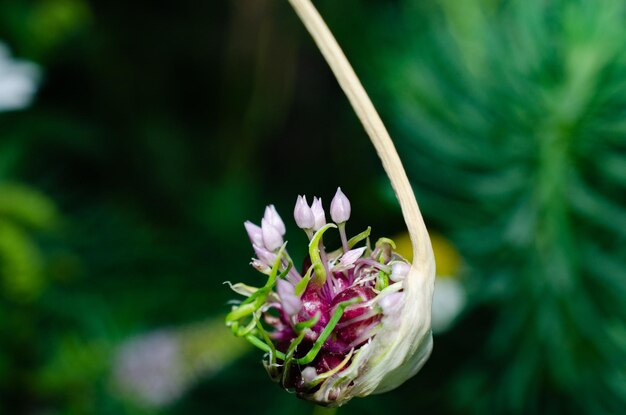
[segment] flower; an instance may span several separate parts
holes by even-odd
[[[269,251],[276,251],[283,243],[283,239],[280,230],[273,225],[267,220],[263,218],[261,223],[262,237],[264,245]]]
[[[370,240],[370,228],[348,240],[345,236],[345,223],[350,215],[350,202],[339,188],[330,209],[333,220],[343,222],[326,224],[321,199],[315,198],[312,206],[308,207],[305,196],[298,196],[294,212],[296,222],[310,238],[308,254],[301,270],[296,270],[279,231],[270,223],[266,213],[261,226],[264,248],[255,245],[259,230],[250,225],[246,226],[258,258],[252,262],[254,268],[267,275],[265,285],[257,288],[235,284],[232,289],[248,298],[233,307],[225,321],[235,335],[243,337],[265,352],[264,365],[270,376],[284,388],[295,391],[298,397],[326,406],[340,406],[354,397],[394,388],[414,374],[430,352],[430,341],[415,344],[413,336],[406,336],[405,319],[415,317],[409,313],[415,305],[407,301],[406,283],[411,265],[395,251],[394,241],[381,237],[373,246]],[[324,234],[335,227],[342,233],[342,247],[327,251],[322,241]],[[427,301],[417,307],[430,306]],[[279,216],[274,208],[272,215]],[[429,331],[419,335],[429,336]],[[310,231],[314,224],[316,232]]]
[[[338,224],[343,223],[349,220],[351,212],[351,206],[349,201],[345,194],[341,190],[341,188],[338,188],[336,194],[331,202],[330,209],[331,216],[333,221]]]
[[[308,205],[306,201],[306,197],[302,196],[298,196],[297,199],[294,211],[294,218],[296,223],[299,228],[304,229],[312,229],[315,224],[315,218],[314,214],[312,210]]]
[[[262,228],[249,221],[244,222],[244,226],[248,234],[249,238],[253,245],[260,246],[258,247],[263,247],[264,245],[262,232]]]
[[[265,210],[264,219],[275,228],[277,229],[281,236],[285,236],[286,230],[284,223],[281,218],[278,214],[276,209],[274,205],[268,205]]]
[[[40,71],[39,67],[32,63],[24,61],[15,60],[11,57],[8,49],[4,44],[0,43],[0,112],[22,109],[29,106],[38,87],[40,75]]]
[[[313,230],[317,231],[323,227],[326,223],[325,213],[322,204],[321,198],[314,197],[313,202],[311,208],[314,218],[314,223]]]

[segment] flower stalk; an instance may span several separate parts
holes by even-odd
[[[345,227],[351,213],[351,205],[346,195],[339,188],[330,205],[330,216],[334,223],[327,223],[321,200],[313,197],[313,204],[309,207],[304,196],[298,196],[294,212],[295,223],[309,236],[309,252],[300,273],[294,267],[284,241],[285,226],[273,205],[269,205],[259,227],[247,221],[245,225],[257,257],[252,260],[253,267],[268,276],[264,287],[256,288],[236,284],[231,287],[248,298],[233,307],[225,321],[235,335],[245,338],[266,353],[264,364],[271,378],[300,397],[328,407],[340,406],[356,396],[364,396],[393,389],[415,374],[427,359],[432,348],[432,338],[430,326],[434,273],[434,259],[428,235],[409,182],[398,155],[384,126],[358,79],[327,27],[309,0],[289,0],[320,48],[366,130],[380,157],[399,201],[412,243],[415,259],[411,265],[395,251],[395,243],[387,238],[380,238],[372,248],[370,241],[370,228],[348,240]],[[327,251],[322,240],[324,234],[337,227],[343,246],[333,251]]]
[[[403,216],[411,239],[413,254],[413,262],[405,279],[404,288],[409,301],[405,302],[403,314],[417,317],[403,326],[403,335],[408,335],[415,342],[406,349],[407,356],[412,356],[414,366],[408,372],[416,372],[429,355],[432,344],[430,332],[430,318],[435,276],[434,256],[427,230],[409,181],[397,151],[379,115],[345,55],[322,18],[310,0],[288,0],[317,45],[351,104],[376,150],[393,188],[402,210]],[[382,391],[398,386],[395,382],[384,383],[375,389]],[[415,360],[422,360],[416,364]]]

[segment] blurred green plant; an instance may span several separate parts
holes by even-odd
[[[54,204],[45,196],[29,187],[18,184],[0,183],[0,276],[2,280],[3,296],[11,300],[21,302],[34,300],[42,293],[45,283],[43,272],[44,260],[43,256],[33,237],[33,233],[50,230],[58,223],[58,216]]]
[[[350,110],[315,49],[297,23],[286,2],[180,2],[176,5],[72,0],[0,1],[0,34],[15,55],[36,60],[46,71],[43,88],[31,110],[2,114],[0,218],[0,413],[117,414],[130,411],[110,393],[107,375],[115,346],[133,334],[190,323],[224,311],[229,290],[217,290],[215,258],[230,266],[229,275],[246,275],[247,242],[240,220],[271,199],[285,206],[294,202],[286,196],[306,188],[321,193],[336,186],[337,174],[372,211],[363,217],[394,219],[393,206],[383,206],[372,191],[377,164]],[[318,0],[319,5],[360,74],[370,72],[368,90],[377,93],[429,222],[442,230],[462,252],[471,287],[470,309],[451,331],[437,338],[433,356],[422,375],[387,398],[372,397],[341,409],[341,413],[403,412],[409,408],[427,413],[621,413],[625,406],[626,294],[626,146],[625,142],[626,74],[624,5],[619,1],[559,0],[440,0],[432,3],[419,0]],[[233,413],[289,414],[309,410],[291,397],[283,397],[248,360],[196,385],[169,413],[200,413],[208,408]],[[64,207],[63,227],[48,199],[32,187],[43,190]],[[303,161],[325,158],[325,169],[302,169]],[[242,386],[251,399],[239,399]],[[301,143],[315,143],[302,152]]]
[[[542,0],[505,1],[483,0],[425,2],[404,0],[392,15],[394,29],[379,35],[384,41],[384,102],[423,210],[453,239],[468,262],[474,315],[487,308],[494,319],[487,332],[481,325],[467,341],[480,344],[479,353],[467,361],[451,391],[450,405],[462,413],[620,413],[626,406],[626,208],[626,129],[623,117],[626,106],[626,5],[622,1]],[[378,24],[389,28],[390,20]]]
[[[51,57],[53,53],[61,44],[79,33],[91,23],[91,10],[84,0],[38,0],[25,2],[20,0],[4,0],[0,6],[0,22],[2,26],[0,36],[11,41],[20,48],[21,54],[39,60],[44,60]]]

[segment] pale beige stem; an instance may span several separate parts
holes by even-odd
[[[400,204],[405,222],[411,238],[414,258],[413,265],[429,261],[432,256],[432,250],[425,225],[409,181],[398,154],[390,137],[381,119],[351,66],[326,24],[313,5],[310,0],[288,0],[291,4],[318,46],[346,95],[372,142],[380,158]]]

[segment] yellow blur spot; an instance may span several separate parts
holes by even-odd
[[[440,234],[432,233],[430,236],[436,263],[438,277],[456,277],[461,263],[461,257],[453,244]],[[396,244],[396,252],[409,261],[412,261],[412,249],[409,234],[405,232],[393,238]]]

